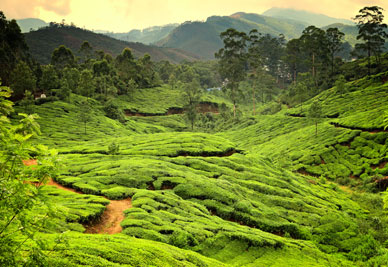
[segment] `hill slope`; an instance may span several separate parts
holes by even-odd
[[[113,38],[114,38],[125,41],[132,42],[138,42],[146,44],[152,44],[166,37],[170,32],[176,28],[180,24],[169,24],[169,25],[149,27],[142,30],[137,30],[139,29],[132,30],[126,33],[118,33],[104,32],[100,32],[102,33]]]
[[[298,10],[285,8],[271,8],[263,13],[262,15],[277,18],[286,18],[294,20],[303,22],[309,25],[313,25],[319,27],[326,26],[330,24],[339,23],[350,25],[355,24],[351,20],[345,19],[340,19],[331,17],[321,14],[314,13],[302,10]]]
[[[284,19],[279,19],[253,14],[249,14],[240,12],[229,16],[216,16],[210,17],[204,22],[187,22],[182,24],[176,28],[165,38],[156,43],[157,45],[165,47],[171,47],[178,48],[197,54],[206,59],[213,59],[216,51],[222,47],[222,42],[219,37],[220,33],[229,28],[234,28],[240,31],[248,32],[253,29],[255,29],[264,34],[270,34],[277,37],[280,34],[284,34],[287,39],[299,37],[306,25],[300,22]]]
[[[101,34],[97,34],[93,32],[74,27],[59,27],[47,27],[31,32],[25,34],[25,39],[32,55],[35,58],[42,64],[46,64],[50,62],[52,51],[60,45],[64,45],[72,49],[73,53],[78,54],[78,51],[83,41],[88,41],[95,50],[102,50],[115,56],[121,53],[124,48],[128,47],[132,49],[133,53],[136,57],[140,57],[146,53],[150,54],[153,61],[167,60],[176,63],[186,60],[191,61],[196,60],[199,58],[191,53],[189,53],[178,49],[168,48],[161,48],[153,46],[149,46],[139,43],[133,43],[121,41]]]

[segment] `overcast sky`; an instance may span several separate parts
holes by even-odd
[[[172,23],[180,23],[190,20],[204,20],[211,15],[230,15],[237,12],[261,13],[272,7],[278,7],[300,9],[325,14],[332,17],[349,19],[355,16],[362,7],[376,5],[385,8],[384,14],[387,18],[388,0],[293,0],[188,0],[0,0],[0,8],[5,14],[8,19],[39,18],[48,22],[52,21],[59,22],[63,19],[68,23],[73,22],[78,26],[93,30],[107,30],[117,32],[126,32],[132,29],[142,29],[147,27]]]

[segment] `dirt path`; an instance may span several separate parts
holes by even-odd
[[[124,200],[110,200],[110,204],[106,208],[99,221],[98,222],[86,227],[85,233],[102,234],[112,234],[119,233],[123,230],[120,224],[125,218],[123,211],[132,207],[131,199],[126,199]]]
[[[123,211],[132,207],[132,203],[130,197],[129,199],[119,200],[109,200],[110,204],[107,205],[105,210],[101,216],[100,220],[85,226],[86,230],[85,233],[102,234],[113,234],[120,233],[122,230],[120,223],[125,219]],[[54,186],[59,189],[76,193],[83,194],[83,193],[72,188],[66,187],[58,183],[51,178],[46,185]],[[37,165],[37,160],[33,159],[28,160],[23,160],[23,164],[27,166]]]

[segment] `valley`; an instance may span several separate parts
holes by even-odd
[[[388,164],[388,53],[384,52],[387,25],[381,22],[371,26],[362,16],[369,12],[382,21],[383,17],[380,7],[364,7],[356,17],[357,26],[340,26],[344,28],[356,27],[359,42],[348,55],[343,55],[344,43],[353,38],[330,26],[321,28],[306,25],[302,18],[314,20],[317,24],[339,22],[327,16],[312,17],[306,13],[273,8],[265,16],[242,12],[227,16],[213,16],[202,22],[189,22],[167,28],[143,31],[143,37],[153,41],[162,29],[161,47],[121,41],[71,25],[54,23],[23,35],[15,20],[8,20],[0,12],[0,60],[0,186],[0,266],[7,266],[345,266],[386,266],[388,259]],[[363,30],[375,35],[372,41],[363,35]],[[364,25],[374,28],[372,33]]]

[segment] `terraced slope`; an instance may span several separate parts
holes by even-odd
[[[361,80],[348,85],[352,90],[341,97],[331,90],[317,96],[323,103],[323,113],[333,118],[323,118],[318,126],[318,136],[315,136],[315,125],[305,115],[311,102],[304,103],[302,113],[299,107],[282,111],[275,115],[260,115],[244,120],[228,132],[213,134],[185,132],[170,132],[174,129],[151,124],[151,120],[136,121],[131,119],[124,125],[105,117],[98,106],[93,108],[92,131],[88,134],[74,134],[71,127],[76,127],[77,106],[60,102],[46,103],[36,108],[41,117],[45,142],[57,146],[63,167],[60,174],[54,179],[59,183],[87,194],[104,196],[112,200],[132,198],[132,208],[125,211],[125,218],[121,224],[123,230],[120,236],[107,238],[95,237],[91,246],[88,235],[69,234],[69,242],[78,250],[69,252],[63,260],[73,263],[82,264],[80,250],[89,259],[98,262],[94,255],[104,255],[100,262],[110,261],[105,251],[110,251],[111,247],[100,242],[108,242],[113,247],[139,237],[139,246],[156,246],[168,251],[171,245],[185,250],[173,250],[174,259],[189,250],[197,252],[209,258],[202,258],[196,254],[195,258],[212,267],[212,259],[219,260],[214,264],[228,264],[238,266],[351,266],[384,261],[384,250],[376,240],[384,239],[384,222],[370,226],[371,209],[365,203],[372,203],[376,209],[382,209],[381,198],[377,195],[361,205],[356,201],[359,197],[352,197],[327,178],[337,182],[353,174],[354,186],[371,174],[367,166],[356,169],[360,162],[376,166],[375,172],[385,171],[385,165],[377,166],[386,155],[386,132],[372,132],[381,129],[381,120],[367,121],[373,128],[353,129],[362,127],[363,119],[380,113],[387,100],[384,92],[388,87],[377,80]],[[134,256],[124,257],[120,249],[120,261],[116,264],[130,264]],[[111,155],[107,146],[113,143],[119,144],[119,150]],[[176,265],[175,260],[163,259],[169,264]],[[356,113],[361,115],[359,122],[354,120]],[[370,107],[362,107],[360,103],[365,103]],[[360,171],[359,177],[352,171]],[[149,258],[141,258],[145,263]],[[152,108],[145,105],[144,110]]]
[[[372,187],[380,187],[379,182],[384,176],[388,175],[388,169],[385,164],[387,160],[387,142],[388,134],[383,128],[383,117],[388,107],[387,94],[388,84],[383,82],[387,74],[383,73],[370,78],[365,78],[347,84],[348,92],[342,95],[335,92],[335,88],[326,91],[299,107],[283,110],[274,116],[256,116],[251,126],[241,129],[237,128],[220,135],[227,136],[241,147],[252,153],[268,156],[281,164],[292,165],[292,169],[315,176],[329,178],[344,184],[359,185],[368,184]],[[318,126],[318,134],[316,137],[314,122],[307,117],[309,106],[314,101],[321,101],[323,116]],[[385,190],[386,186],[382,186],[380,190]]]

